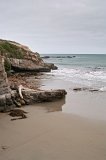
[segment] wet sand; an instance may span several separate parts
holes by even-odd
[[[54,78],[52,78],[48,76],[48,79],[42,80],[43,87],[42,85],[41,89],[52,89],[50,88],[56,89],[61,88],[61,89],[65,88],[67,92],[66,99],[65,97],[64,104],[62,104],[62,112],[65,113],[73,114],[90,119],[95,120],[102,120],[106,122],[106,92],[102,92],[96,91],[98,92],[81,91],[73,91],[73,88],[77,87],[81,87],[81,85],[72,83],[68,81],[65,81]]]
[[[51,103],[45,103],[42,107],[38,106],[33,106],[25,107],[24,110],[29,112],[28,114],[28,118],[21,120],[11,121],[11,117],[6,114],[0,114],[0,160],[55,160],[71,160],[69,159],[76,160],[106,160],[106,123],[103,121],[93,121],[86,118],[82,118],[78,116],[72,114],[68,114],[60,112],[49,112],[48,108],[50,107]]]

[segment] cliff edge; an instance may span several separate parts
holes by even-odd
[[[40,54],[36,52],[32,52],[28,47],[20,44],[13,41],[1,40],[0,38],[0,55],[4,57],[6,69],[7,71],[11,69],[15,71],[16,72],[23,72],[27,71],[40,72],[48,72],[52,69],[56,69],[58,68],[53,65],[54,64],[50,64],[44,63],[44,62],[40,56]]]
[[[50,69],[55,69],[57,68],[53,65],[55,64],[48,64],[44,63],[44,62],[40,56],[37,52],[33,52],[27,47],[15,42],[11,41],[4,40],[0,40],[0,111],[8,111],[15,107],[21,107],[22,105],[26,105],[33,104],[41,102],[48,102],[63,98],[66,94],[66,91],[64,90],[50,90],[46,91],[42,90],[38,90],[32,87],[32,88],[29,87],[30,85],[24,86],[22,83],[24,81],[18,80],[20,79],[19,76],[24,73],[30,71],[29,76],[34,72],[46,72],[52,70]],[[15,71],[10,74],[10,77],[6,77],[8,72],[9,74],[11,70]],[[16,80],[17,78],[16,84],[13,77],[15,75],[17,76]],[[24,72],[22,73],[15,73],[17,72]],[[12,83],[8,82],[8,78],[10,82]]]

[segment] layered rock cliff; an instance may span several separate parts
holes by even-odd
[[[24,72],[27,71],[44,72],[50,71],[52,69],[57,69],[53,64],[49,64],[49,65],[45,63],[44,62],[40,56],[37,52],[32,52],[28,47],[12,41],[2,40],[0,40],[0,55],[4,57],[5,57],[6,63],[7,70],[9,65],[9,69],[11,68],[13,70],[17,72],[24,71]]]
[[[7,75],[5,71],[4,64],[4,58],[0,56],[0,111],[3,110],[7,110],[9,107],[9,110],[12,106],[13,108],[12,94],[13,94],[9,86],[8,83]]]
[[[54,100],[63,98],[66,94],[66,91],[64,90],[53,90],[45,91],[34,89],[33,87],[29,87],[29,85],[26,86],[28,87],[23,86],[22,81],[16,82],[20,79],[18,77],[14,84],[14,78],[13,81],[10,77],[13,75],[18,75],[17,76],[22,74],[24,73],[15,73],[16,72],[23,72],[30,71],[30,73],[35,72],[49,71],[52,69],[58,69],[53,65],[55,64],[45,64],[43,60],[42,60],[40,56],[37,52],[35,53],[33,52],[27,47],[15,42],[3,40],[0,40],[0,111],[7,111],[14,107],[20,107],[21,105],[25,105],[32,104],[40,102],[54,101]],[[11,70],[15,70],[14,74],[11,73],[9,79],[10,82],[11,80],[11,83],[8,83],[8,80],[6,71],[8,72]],[[13,87],[10,88],[11,85],[13,85]]]
[[[0,55],[0,95],[4,94],[5,93],[9,93],[10,91],[10,89],[8,85],[7,75],[4,68],[4,57],[3,59]]]

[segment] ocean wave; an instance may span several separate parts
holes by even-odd
[[[102,70],[96,70],[81,68],[61,68],[55,71],[53,71],[50,73],[48,74],[51,74],[60,79],[62,79],[70,81],[77,83],[83,84],[87,84],[89,86],[96,84],[98,85],[98,84],[102,86],[103,85],[105,84],[106,86],[106,71]]]

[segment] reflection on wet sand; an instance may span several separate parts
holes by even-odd
[[[62,111],[62,107],[65,103],[65,98],[62,99],[57,101],[44,103],[43,104],[39,103],[41,104],[37,104],[37,106],[42,107],[46,110],[48,111],[46,112],[51,112]]]

